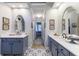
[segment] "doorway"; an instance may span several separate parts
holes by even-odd
[[[36,22],[35,28],[36,38],[37,39],[38,38],[42,38],[42,26],[41,22]]]
[[[32,47],[36,47],[39,48],[44,47],[44,41],[45,35],[45,31],[44,24],[45,26],[44,21],[42,18],[35,18],[35,20],[33,22],[33,43]]]

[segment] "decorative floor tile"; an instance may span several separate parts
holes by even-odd
[[[39,39],[35,39],[33,43],[32,48],[28,48],[25,55],[28,56],[51,56],[51,53],[48,48],[46,48],[43,46],[42,39],[38,38]]]
[[[51,56],[51,51],[50,53],[49,49],[41,48],[31,48],[26,51],[26,56]]]

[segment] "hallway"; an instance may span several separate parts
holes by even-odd
[[[38,38],[34,40],[33,43],[32,48],[44,48],[43,42],[41,38]]]
[[[27,52],[26,50],[26,55],[29,56],[51,56],[51,53],[49,49],[44,47],[42,40],[43,39],[37,38],[39,39],[35,39],[31,48],[28,48]]]

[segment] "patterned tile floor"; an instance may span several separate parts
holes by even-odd
[[[51,56],[51,53],[49,49],[44,47],[42,43],[42,40],[38,38],[38,39],[35,40],[32,46],[32,48],[28,48],[28,50],[27,50],[25,55],[28,56]]]
[[[41,48],[29,48],[26,52],[26,56],[51,56],[51,51],[50,53],[49,49]]]

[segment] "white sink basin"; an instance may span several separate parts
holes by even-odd
[[[75,42],[79,41],[79,36],[78,35],[70,34],[72,35],[67,35],[68,41],[69,39],[71,43],[77,43]]]
[[[76,40],[79,40],[79,36],[77,35],[68,35],[66,36],[70,39]]]

